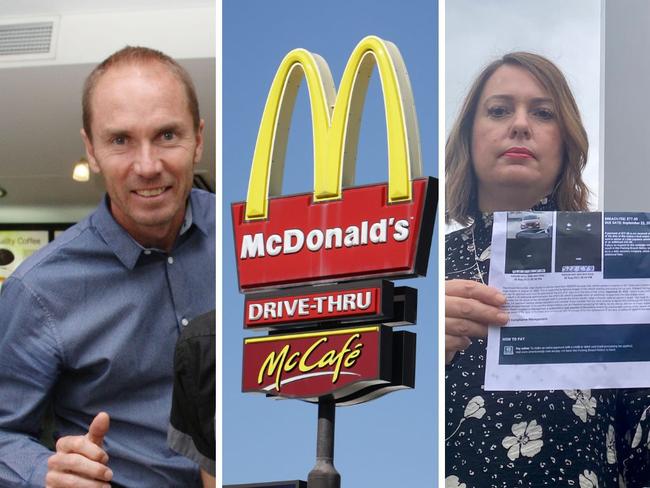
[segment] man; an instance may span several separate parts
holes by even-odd
[[[167,441],[172,450],[189,458],[199,464],[204,488],[214,488],[216,483],[215,476],[215,459],[216,455],[215,436],[215,355],[216,351],[215,334],[216,315],[214,310],[195,318],[182,332],[176,347],[174,359],[174,381],[171,413]]]
[[[165,446],[171,400],[173,353],[180,332],[193,318],[214,308],[214,195],[191,190],[194,166],[200,159],[203,146],[202,126],[193,85],[187,73],[172,58],[151,49],[127,47],[108,58],[91,73],[84,86],[82,135],[91,169],[104,177],[108,195],[92,214],[71,228],[51,244],[33,255],[4,282],[0,299],[0,486],[96,487],[113,486],[144,487],[188,487],[201,485],[197,466]],[[54,454],[36,441],[46,405],[53,405],[58,440]]]

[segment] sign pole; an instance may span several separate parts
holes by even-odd
[[[340,488],[341,480],[341,476],[336,470],[333,463],[334,451],[335,413],[336,406],[334,401],[321,399],[318,405],[317,449],[316,464],[309,474],[307,488]]]

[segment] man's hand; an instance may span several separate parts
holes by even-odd
[[[56,444],[56,453],[48,459],[48,472],[45,480],[47,488],[109,488],[113,473],[107,465],[108,461],[108,454],[102,449],[104,437],[108,431],[110,419],[107,413],[101,411],[93,420],[89,427],[87,434],[82,436],[68,436],[60,438]]]
[[[498,325],[505,325],[508,320],[508,316],[500,307],[505,304],[507,298],[496,289],[477,282],[466,280],[451,280],[446,282],[445,291],[445,354],[446,364],[450,363],[457,351],[466,349],[471,343],[471,338],[478,337],[487,337],[487,324]]]
[[[216,478],[210,474],[202,468],[201,467],[200,473],[203,486],[203,488],[216,488]]]

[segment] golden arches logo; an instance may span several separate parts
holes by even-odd
[[[362,110],[372,69],[376,65],[380,77],[385,110],[388,148],[388,202],[410,201],[412,197],[411,180],[420,177],[422,173],[417,118],[409,78],[401,55],[395,45],[374,36],[367,36],[355,47],[346,65],[337,95],[329,67],[323,58],[304,49],[297,49],[288,53],[281,63],[273,80],[265,106],[258,134],[250,176],[245,213],[245,220],[265,219],[268,215],[268,197],[280,195],[288,134],[295,101],[301,81],[305,78],[309,93],[313,133],[314,171],[314,202],[341,199],[342,188],[354,185],[356,155]]]

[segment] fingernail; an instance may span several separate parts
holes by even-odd
[[[509,317],[508,314],[501,312],[497,314],[497,319],[500,323],[505,324],[509,321]]]
[[[113,475],[113,473],[111,469],[110,468],[106,468],[104,476],[105,480],[109,481],[112,479]]]
[[[502,304],[505,304],[506,302],[506,297],[502,293],[498,293],[496,296],[497,301]]]

